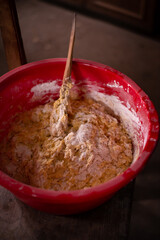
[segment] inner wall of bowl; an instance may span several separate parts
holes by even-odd
[[[144,103],[138,93],[124,77],[114,72],[107,68],[102,68],[92,65],[79,63],[75,62],[73,65],[72,78],[75,85],[75,90],[82,94],[84,94],[101,102],[108,106],[108,109],[121,119],[125,127],[128,131],[133,140],[134,146],[134,161],[138,158],[144,147],[150,127],[146,108]],[[65,64],[64,62],[49,62],[51,63],[33,66],[10,76],[0,85],[0,113],[0,138],[2,139],[7,133],[10,125],[14,118],[15,114],[32,108],[40,104],[44,104],[54,99],[58,98]]]

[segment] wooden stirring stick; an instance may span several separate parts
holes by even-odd
[[[75,13],[73,21],[72,26],[70,37],[69,47],[68,52],[67,60],[64,73],[63,78],[63,85],[66,81],[70,80],[71,76],[72,60],[73,55],[73,51],[75,36],[76,20],[76,15]]]
[[[68,53],[65,69],[63,77],[63,80],[62,85],[60,91],[60,95],[59,99],[54,102],[53,110],[51,116],[50,120],[51,126],[51,132],[52,136],[62,137],[65,133],[67,131],[68,125],[68,113],[69,113],[71,109],[70,96],[70,91],[72,87],[71,78],[72,59],[74,42],[75,36],[76,18],[75,14],[74,17],[71,31],[70,38]]]

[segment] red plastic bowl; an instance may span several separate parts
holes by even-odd
[[[139,172],[143,167],[154,148],[158,139],[159,128],[158,115],[152,103],[146,94],[133,81],[123,74],[107,66],[97,63],[89,61],[75,59],[73,62],[72,78],[78,83],[85,84],[88,82],[96,88],[101,89],[103,93],[116,96],[121,100],[124,106],[131,107],[135,112],[142,126],[140,130],[142,138],[140,145],[140,152],[137,160],[133,162],[129,168],[122,174],[105,183],[98,186],[82,190],[70,191],[55,191],[36,188],[22,183],[8,176],[4,172],[0,171],[0,184],[14,194],[18,198],[27,204],[37,209],[58,214],[70,214],[77,213],[91,209],[101,204],[111,197],[114,193],[132,180]],[[1,140],[6,134],[13,115],[17,112],[31,108],[38,104],[47,102],[48,97],[57,98],[59,93],[58,87],[54,93],[48,93],[46,97],[38,100],[35,102],[30,101],[33,95],[31,91],[32,87],[40,83],[55,81],[58,79],[62,79],[65,65],[65,59],[49,59],[27,64],[17,68],[7,73],[0,78],[0,130],[0,136]],[[59,80],[57,84],[61,85],[61,80]],[[115,81],[119,86],[115,85]]]

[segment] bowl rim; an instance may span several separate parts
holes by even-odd
[[[79,190],[65,191],[60,191],[48,190],[34,187],[23,183],[16,180],[12,178],[0,170],[0,184],[4,187],[12,192],[16,193],[20,192],[24,195],[37,198],[42,199],[48,202],[52,202],[53,198],[58,204],[63,203],[68,204],[82,202],[91,200],[94,195],[94,199],[99,197],[99,195],[111,195],[113,194],[122,187],[127,184],[136,177],[136,176],[144,166],[146,164],[147,160],[153,151],[158,141],[159,133],[159,122],[158,115],[154,106],[152,102],[144,91],[132,80],[129,77],[115,69],[107,65],[88,60],[73,58],[73,64],[75,63],[92,66],[92,67],[104,69],[112,72],[124,79],[137,93],[140,97],[144,103],[147,110],[149,122],[150,122],[149,137],[147,141],[146,145],[140,157],[133,163],[121,174],[108,181],[97,186]],[[31,62],[16,68],[6,73],[0,77],[0,84],[10,77],[18,73],[31,68],[42,65],[50,63],[61,62],[65,63],[67,58],[51,58],[38,61]]]

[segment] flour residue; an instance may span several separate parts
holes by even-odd
[[[31,93],[33,93],[32,99],[31,100],[32,102],[41,100],[46,94],[53,94],[53,95],[59,92],[60,88],[61,87],[57,84],[62,80],[56,79],[58,80],[54,81],[43,83],[38,84],[33,87],[32,86]]]
[[[116,88],[123,88],[122,84],[121,86],[120,83],[115,80],[114,79],[113,83],[107,83],[106,85],[107,87]]]

